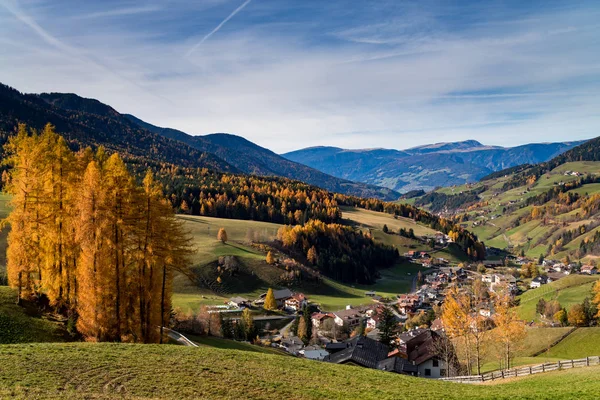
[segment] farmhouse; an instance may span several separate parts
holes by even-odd
[[[307,305],[307,300],[306,296],[302,293],[294,293],[291,297],[287,298],[284,303],[284,308],[287,310],[294,311],[298,311],[302,309],[303,307]]]
[[[597,273],[597,268],[593,265],[583,265],[580,270],[581,273],[584,274],[593,275]]]
[[[316,312],[311,315],[312,323],[315,328],[319,328],[323,323],[326,320],[335,318],[336,317],[332,314],[334,313],[326,313]]]
[[[388,354],[388,347],[384,344],[364,336],[358,336],[340,344],[344,345],[335,347],[343,347],[337,351],[332,345],[325,348],[334,352],[325,358],[325,361],[338,364],[345,364],[356,365],[368,368],[376,369],[379,362],[386,359]]]
[[[546,284],[549,282],[549,278],[545,276],[538,276],[532,280],[530,284],[530,288],[538,288],[545,284]]]
[[[233,308],[241,308],[248,307],[250,303],[250,301],[249,300],[242,297],[234,297],[230,299],[229,300],[227,304],[227,305]]]
[[[447,375],[447,367],[443,361],[439,358],[435,343],[440,338],[440,334],[428,329],[417,329],[401,336],[401,341],[406,349],[406,353],[408,356],[408,361],[416,366],[418,370],[418,376],[429,378],[439,378]]]
[[[341,327],[345,325],[351,328],[356,326],[360,323],[363,313],[358,309],[354,309],[349,306],[344,310],[333,312],[334,320],[336,324]]]

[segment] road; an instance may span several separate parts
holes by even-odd
[[[170,338],[181,344],[185,346],[194,347],[199,347],[198,345],[180,333],[167,328],[163,328],[167,333],[169,337]]]

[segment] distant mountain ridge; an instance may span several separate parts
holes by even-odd
[[[369,184],[353,182],[335,177],[301,164],[286,159],[239,136],[227,134],[214,134],[202,136],[193,136],[174,129],[157,127],[130,115],[121,114],[111,107],[97,100],[84,98],[72,93],[25,94],[0,83],[0,146],[5,142],[18,123],[24,123],[33,128],[41,130],[47,122],[55,125],[57,131],[65,136],[72,148],[105,146],[108,150],[118,152],[131,161],[143,165],[166,163],[195,168],[204,167],[218,171],[283,177],[302,181],[335,192],[363,197],[373,197],[385,200],[396,200],[400,195],[395,191]]]
[[[414,147],[405,150],[381,149],[348,150],[335,147],[313,147],[282,154],[288,159],[305,164],[328,174],[342,178],[386,187],[401,192],[422,189],[428,191],[440,186],[451,186],[477,181],[485,176],[500,170],[523,164],[535,164],[549,160],[584,142],[535,143],[509,148],[497,146],[486,146],[475,140],[468,140],[459,142],[439,143]]]

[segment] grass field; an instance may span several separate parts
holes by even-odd
[[[526,321],[537,320],[535,308],[540,298],[547,300],[558,300],[562,306],[568,309],[571,305],[582,302],[586,297],[591,296],[591,290],[594,283],[600,277],[577,275],[570,275],[557,281],[548,284],[536,289],[529,290],[519,297],[520,303],[517,309],[520,317]]]
[[[50,342],[64,341],[64,333],[59,324],[41,316],[35,306],[26,303],[22,306],[15,305],[16,293],[14,290],[4,286],[0,286],[0,344],[15,343]]]
[[[265,347],[254,345],[244,342],[207,336],[199,336],[186,334],[186,337],[201,346],[223,349],[233,350],[246,351],[264,354],[286,355],[289,356],[289,353],[275,349],[276,348]]]
[[[361,209],[350,207],[341,207],[342,211],[342,218],[347,219],[363,226],[378,229],[382,229],[383,225],[387,225],[389,229],[396,231],[396,232],[403,228],[407,230],[412,228],[417,236],[432,235],[436,233],[436,231],[426,226],[416,223],[414,220],[400,217],[396,218],[390,214]]]
[[[581,398],[595,398],[600,390],[600,382],[597,378],[600,368],[594,367],[555,372],[488,385],[457,384],[417,378],[350,366],[336,365],[254,352],[203,347],[193,348],[170,345],[139,345],[79,343],[71,344],[5,345],[0,348],[0,397],[27,399],[59,398],[63,399],[96,398],[157,398],[264,399],[268,398],[293,399],[415,399],[484,399],[547,398],[550,392],[554,399]]]
[[[591,356],[600,355],[600,328],[596,327],[587,327],[583,328],[578,328],[572,333],[547,352],[542,355],[543,356],[564,359],[576,359]]]
[[[547,357],[543,359],[533,357],[533,355],[548,349],[558,340],[573,329],[569,327],[559,328],[548,328],[528,327],[526,333],[524,340],[515,347],[515,359],[512,361],[514,366],[543,363],[547,358],[549,363],[551,360]],[[500,362],[494,354],[486,354],[483,361],[482,372],[488,372],[500,368]]]

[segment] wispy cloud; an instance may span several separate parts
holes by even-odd
[[[76,16],[76,18],[83,19],[103,18],[114,17],[118,17],[134,15],[156,12],[161,10],[164,8],[156,4],[150,5],[145,5],[137,7],[132,7],[118,8],[110,10],[93,12]]]
[[[239,12],[247,6],[252,0],[246,0],[222,21],[211,31],[206,35],[197,43],[189,49],[185,56],[188,57],[192,54],[207,40],[213,35],[217,32],[232,18]]]
[[[21,90],[73,92],[98,99],[150,122],[196,134],[227,132],[239,134],[259,144],[280,152],[311,145],[334,145],[358,149],[377,145],[399,149],[429,142],[475,139],[487,144],[514,145],[526,142],[586,139],[598,134],[600,127],[600,47],[600,4],[594,1],[569,3],[569,7],[555,8],[562,1],[534,0],[525,3],[513,0],[495,4],[493,10],[473,3],[459,6],[436,0],[423,0],[407,11],[404,2],[348,2],[344,0],[302,2],[223,0],[186,1],[172,0],[168,4],[153,0],[105,0],[112,6],[65,0],[0,0],[0,80]],[[152,4],[164,5],[160,12],[152,12]],[[189,53],[188,62],[172,62]],[[98,18],[77,19],[88,14]],[[202,38],[198,33],[210,32]]]

